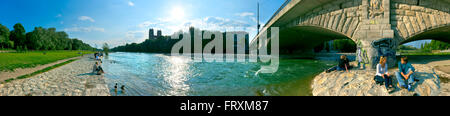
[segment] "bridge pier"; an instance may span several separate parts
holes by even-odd
[[[378,63],[381,56],[385,56],[388,57],[388,63],[389,67],[395,66],[396,62],[396,49],[398,45],[396,39],[395,35],[390,22],[390,0],[362,0],[361,6],[363,10],[362,11],[361,22],[359,26],[353,36],[353,39],[359,42],[361,42],[362,46],[362,51],[366,51],[362,54],[364,61],[369,64],[370,67],[375,68]]]
[[[392,38],[381,38],[371,41],[365,40],[361,40],[362,46],[362,51],[364,51],[362,54],[363,61],[368,64],[368,67],[375,68],[378,63],[381,56],[385,56],[388,58],[388,62],[389,67],[394,67],[396,64],[397,63],[396,58],[396,49],[398,45]]]
[[[319,0],[291,0],[278,10],[261,31],[266,31],[271,27],[280,27],[280,50],[287,49],[288,51],[312,49],[317,43],[337,39],[351,39],[357,43],[361,42],[361,48],[365,51],[363,56],[364,60],[371,68],[375,68],[381,56],[387,56],[389,67],[393,67],[397,64],[396,57],[396,50],[399,45],[406,42],[425,39],[433,39],[450,42],[450,0]],[[255,45],[260,34],[256,36],[251,45]]]

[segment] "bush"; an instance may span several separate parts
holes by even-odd
[[[8,41],[7,46],[10,48],[14,48],[14,41]]]

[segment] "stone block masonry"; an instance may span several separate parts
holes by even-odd
[[[396,48],[402,43],[422,39],[420,35],[425,33],[439,31],[437,32],[447,31],[450,26],[450,1],[446,0],[325,0],[318,2],[314,0],[294,0],[288,5],[291,10],[283,9],[284,12],[277,18],[273,19],[272,24],[279,24],[280,31],[288,31],[290,35],[280,35],[280,44],[284,41],[290,42],[291,46],[293,41],[297,41],[298,46],[302,46],[304,41],[318,41],[322,42],[335,39],[344,39],[343,37],[349,38],[354,41],[362,44],[362,49],[366,52],[367,60],[373,69],[377,63],[380,56],[388,56],[389,62],[396,62],[395,53],[396,55]],[[313,27],[331,32],[329,38],[312,38],[316,35],[310,35],[301,32],[302,28],[309,28]],[[290,19],[279,20],[282,15],[297,15],[295,16],[289,16]],[[441,37],[443,41],[450,41],[448,37]],[[294,47],[287,47],[284,49],[296,49],[295,45]],[[391,68],[396,63],[389,63]],[[292,32],[303,33],[296,35]],[[303,6],[296,8],[291,6]],[[443,35],[431,35],[434,37]],[[294,40],[283,40],[285,39],[296,39]],[[315,6],[310,8],[305,6]],[[304,40],[306,39],[315,39],[313,40]],[[336,36],[336,33],[341,35]]]

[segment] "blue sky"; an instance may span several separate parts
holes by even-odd
[[[14,24],[21,22],[23,24],[27,32],[33,31],[35,27],[41,26],[45,28],[55,27],[59,31],[65,31],[69,34],[71,38],[78,38],[95,47],[99,47],[105,42],[113,46],[121,45],[134,42],[141,42],[148,38],[148,28],[162,29],[164,35],[169,35],[180,30],[185,30],[190,26],[206,30],[233,31],[245,31],[249,32],[252,38],[256,32],[256,3],[260,1],[261,13],[261,23],[265,23],[282,4],[286,0],[5,0],[0,5],[0,24],[5,25],[11,30]]]

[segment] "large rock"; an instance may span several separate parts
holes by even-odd
[[[438,75],[434,74],[433,68],[425,65],[418,64],[412,66],[417,67],[415,75],[419,81],[413,84],[413,92],[410,92],[405,89],[401,89],[396,86],[398,84],[394,76],[393,81],[396,90],[389,91],[382,85],[378,85],[372,80],[375,75],[375,70],[351,70],[349,73],[345,72],[341,72],[337,71],[329,73],[323,73],[315,77],[312,84],[312,92],[314,96],[411,96],[415,95],[424,96],[436,96],[440,95],[440,81]],[[392,69],[388,71],[392,74],[398,69]]]

